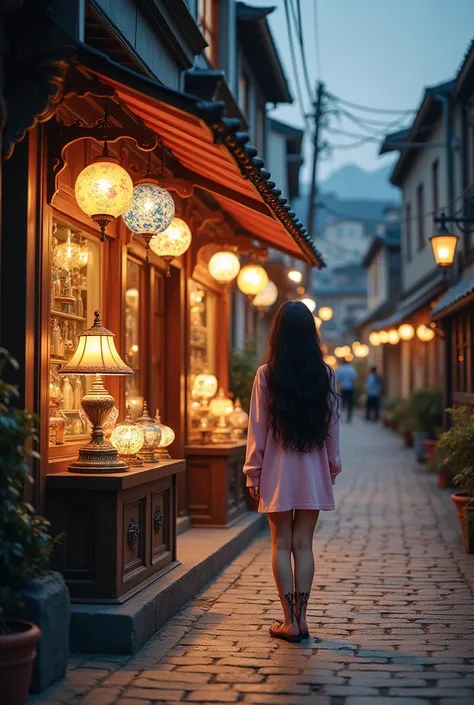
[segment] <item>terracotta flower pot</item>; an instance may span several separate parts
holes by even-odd
[[[404,432],[403,434],[403,438],[405,447],[409,448],[413,447],[413,440],[412,433],[410,432]]]
[[[438,472],[437,475],[437,484],[438,488],[443,489],[445,489],[449,487],[451,482],[450,477],[447,472]]]
[[[414,443],[415,453],[416,458],[419,463],[425,463],[424,441],[428,438],[428,434],[425,432],[416,431],[412,433]]]
[[[36,655],[36,647],[41,635],[40,629],[32,623],[18,620],[7,620],[7,626],[11,631],[7,634],[0,634],[0,684],[1,702],[5,705],[24,705],[28,696],[33,666]]]
[[[456,511],[460,524],[464,546],[467,553],[474,553],[474,506],[468,506],[469,499],[467,495],[463,493],[453,493],[451,496],[452,501],[455,503]]]
[[[437,442],[438,441],[427,438],[423,439],[424,452],[424,456],[425,462],[429,462],[432,459]]]

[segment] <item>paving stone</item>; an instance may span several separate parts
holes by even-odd
[[[189,694],[188,695],[185,701],[207,703],[228,703],[237,702],[239,695],[236,691],[226,691],[204,690],[202,691],[196,691]]]
[[[120,693],[120,690],[116,688],[101,688],[99,687],[89,692],[84,698],[80,700],[81,705],[112,705],[117,699]]]
[[[379,696],[369,697],[353,697],[346,698],[345,705],[430,705],[429,701],[425,699],[415,698],[404,698],[402,702],[398,697]]]

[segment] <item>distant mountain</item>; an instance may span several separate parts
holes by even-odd
[[[340,199],[365,199],[400,202],[400,190],[390,184],[389,177],[393,167],[391,164],[374,171],[367,171],[351,163],[336,170],[327,178],[319,184],[319,190],[321,194],[334,193]],[[308,189],[303,186],[302,190],[303,194]]]

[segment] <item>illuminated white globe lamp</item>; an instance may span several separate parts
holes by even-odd
[[[328,306],[324,306],[320,308],[318,312],[318,316],[322,321],[326,322],[332,319],[334,313],[332,308]]]
[[[389,341],[389,336],[387,331],[386,330],[382,330],[379,332],[380,342],[380,343],[385,344],[387,344]]]
[[[392,345],[395,345],[399,343],[400,339],[399,332],[395,329],[391,329],[393,330],[388,331],[388,343]]]
[[[268,276],[264,268],[259,263],[250,263],[241,268],[237,278],[237,285],[241,292],[246,295],[252,300],[256,295],[265,290],[269,281]]]
[[[370,344],[374,347],[378,347],[381,343],[381,339],[379,333],[375,331],[372,331],[369,336],[369,340]]]
[[[403,324],[399,327],[398,332],[399,336],[402,341],[407,341],[411,340],[414,336],[415,335],[415,331],[414,327],[410,324]]]
[[[174,217],[170,225],[162,232],[155,234],[151,239],[149,244],[150,248],[155,254],[164,259],[167,264],[166,276],[171,277],[170,263],[176,258],[182,255],[189,249],[192,239],[192,234],[190,229],[186,222],[180,218]]]
[[[155,180],[145,179],[136,184],[133,191],[133,198],[130,207],[123,213],[122,217],[127,227],[133,232],[142,236],[145,242],[146,250],[146,261],[148,261],[148,252],[150,240],[154,235],[166,230],[173,220],[175,213],[175,205],[171,194],[165,189],[159,186]]]
[[[314,312],[316,308],[316,302],[313,298],[309,297],[305,297],[301,299],[301,302],[305,304],[312,314]]]
[[[436,335],[434,330],[426,325],[422,324],[417,327],[416,334],[420,341],[425,342],[430,342]]]
[[[278,297],[278,290],[276,286],[273,282],[269,280],[266,288],[261,292],[256,295],[251,304],[256,307],[259,311],[261,315],[271,306],[274,304]]]
[[[139,466],[143,465],[143,461],[137,456],[144,444],[144,434],[142,428],[136,425],[131,416],[130,407],[127,407],[127,413],[124,421],[117,425],[113,431],[110,438],[111,443],[115,447],[119,454],[119,458],[131,466]]]
[[[210,414],[218,419],[217,427],[214,428],[211,439],[213,443],[224,443],[229,441],[231,436],[231,430],[227,424],[226,419],[233,411],[234,407],[232,401],[226,397],[223,388],[219,388],[218,394],[210,403]]]
[[[206,371],[195,377],[192,388],[192,392],[195,398],[200,399],[199,410],[199,415],[201,419],[200,423],[200,427],[203,439],[209,427],[209,399],[215,396],[218,388],[218,382],[216,376]]]
[[[236,254],[230,249],[217,252],[209,259],[208,270],[212,277],[222,284],[227,284],[235,279],[239,273],[240,269],[240,262]]]
[[[159,410],[157,408],[155,416],[155,422],[161,432],[161,438],[157,449],[156,450],[156,454],[160,460],[169,460],[171,457],[168,449],[175,439],[175,433],[172,428],[162,423]]]
[[[108,154],[107,143],[104,143],[104,151],[101,155],[93,159],[91,163],[80,172],[75,183],[75,195],[77,203],[83,212],[99,225],[101,233],[101,240],[105,241],[105,227],[112,222],[126,211],[132,203],[133,195],[133,182],[130,176],[124,168],[120,166],[119,161]]]
[[[236,398],[233,411],[229,415],[228,420],[232,428],[231,436],[233,440],[238,441],[242,439],[244,432],[248,427],[249,417],[246,411],[242,407],[240,398]]]
[[[300,284],[302,280],[302,272],[296,269],[291,269],[288,273],[288,278],[293,282],[297,284]]]

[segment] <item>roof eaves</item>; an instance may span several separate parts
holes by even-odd
[[[456,82],[456,90],[455,88],[456,95],[462,94],[465,87],[468,82],[469,74],[474,73],[474,41],[473,39],[467,50],[460,68],[457,75]]]

